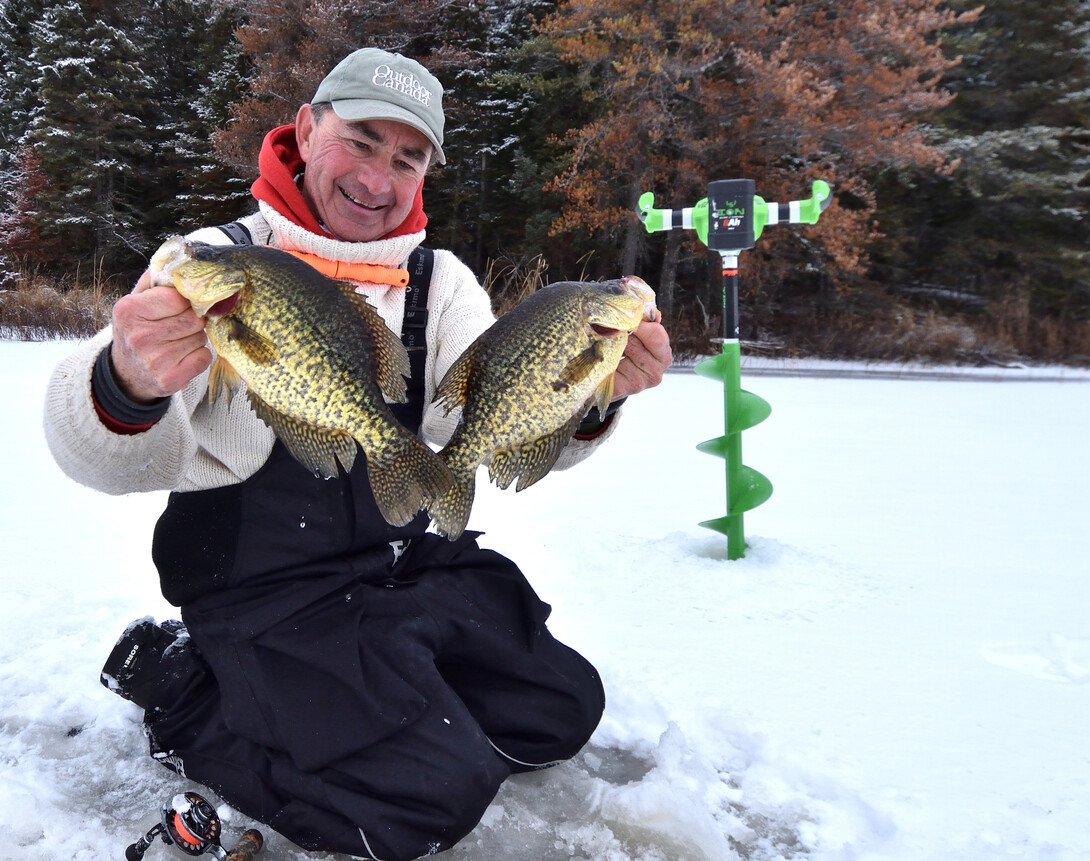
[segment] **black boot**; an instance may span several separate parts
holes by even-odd
[[[171,620],[159,626],[149,617],[131,623],[116,644],[104,665],[100,677],[102,684],[119,695],[146,710],[165,705],[170,702],[172,690],[181,690],[193,673],[206,671],[207,666],[191,642],[182,623]]]

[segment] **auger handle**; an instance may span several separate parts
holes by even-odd
[[[812,185],[812,194],[809,199],[792,201],[785,204],[766,202],[758,196],[754,198],[755,239],[760,237],[764,226],[782,223],[793,223],[816,224],[821,214],[828,207],[831,200],[831,190],[829,184],[822,180],[815,180]]]
[[[701,241],[707,246],[708,232],[708,198],[701,199],[695,206],[681,209],[654,209],[654,192],[644,192],[638,200],[637,214],[648,233],[678,229],[694,229]]]
[[[783,223],[796,223],[815,224],[831,202],[831,187],[823,180],[814,180],[810,199],[793,201],[785,204],[767,202],[759,196],[754,195],[752,199],[752,210],[753,240],[759,239],[765,226]],[[638,199],[637,214],[648,233],[678,229],[694,229],[702,243],[708,246],[709,226],[708,198],[702,198],[695,206],[678,209],[654,209],[655,194],[651,192],[645,192]]]

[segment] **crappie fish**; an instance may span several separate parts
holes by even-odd
[[[349,283],[328,278],[304,262],[280,250],[261,246],[215,246],[174,237],[162,245],[151,260],[152,284],[173,285],[205,320],[205,331],[216,355],[209,377],[208,399],[213,402],[225,387],[229,397],[243,382],[251,407],[302,464],[319,477],[336,477],[339,463],[347,472],[354,466],[357,442],[365,454],[370,484],[382,516],[393,525],[405,525],[428,501],[449,489],[452,475],[433,451],[397,421],[383,397],[405,402],[409,360],[404,346],[379,315]]]
[[[455,478],[450,491],[427,506],[438,532],[453,540],[464,531],[473,502],[476,467],[487,461],[490,477],[502,490],[517,480],[516,491],[529,487],[548,473],[594,402],[604,415],[612,396],[614,375],[629,336],[644,319],[655,319],[654,292],[640,278],[628,277],[600,283],[560,282],[546,286],[512,309],[476,339],[444,375],[433,401],[448,413],[461,406],[461,417],[452,438],[439,454]]]

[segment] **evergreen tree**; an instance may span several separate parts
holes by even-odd
[[[0,114],[0,171],[6,171],[17,157],[20,139],[27,126],[30,112],[35,102],[36,72],[30,62],[32,24],[42,18],[42,2],[31,0],[16,3],[9,0],[0,0],[0,102],[5,108]]]
[[[32,158],[21,142],[37,97],[37,71],[30,62],[32,25],[42,17],[43,7],[41,0],[27,0],[23,2],[0,1],[0,104],[5,107],[0,113],[0,247],[2,253],[16,233],[23,239],[29,236],[31,228],[27,220],[29,200],[26,194],[25,170],[31,170]]]
[[[446,245],[457,248],[467,263],[479,273],[504,280],[517,278],[529,261],[543,250],[539,242],[527,241],[528,226],[541,206],[546,178],[526,173],[525,167],[536,158],[539,141],[534,126],[538,102],[528,82],[536,70],[534,57],[518,50],[533,34],[533,17],[551,10],[555,4],[538,0],[483,0],[460,7],[449,16],[444,36],[448,46],[437,53],[447,71],[443,75],[449,102],[447,130],[449,164],[431,186],[428,209],[436,214],[437,227]]]
[[[150,99],[152,82],[140,68],[136,45],[103,8],[76,0],[68,0],[49,7],[32,31],[31,63],[38,69],[36,102],[22,143],[32,149],[40,164],[43,186],[36,199],[33,219],[41,240],[33,261],[49,269],[95,263],[106,256],[121,261],[143,253],[139,226],[143,213],[130,192],[140,186],[140,167],[150,152],[137,111]]]
[[[1085,91],[1090,70],[1086,30],[1090,24],[1090,7],[1085,0],[1053,0],[1046,4],[1029,5],[1019,0],[988,0],[975,21],[953,30],[947,50],[960,54],[963,60],[946,74],[944,84],[959,95],[957,101],[941,114],[942,126],[970,134],[1035,126],[1066,128],[1084,125],[1089,118]],[[969,9],[976,5],[968,0],[946,0],[951,9]]]
[[[90,0],[52,0],[21,29],[14,24],[14,7],[3,8],[10,22],[3,45],[8,100],[23,108],[5,116],[2,185],[7,202],[0,220],[0,253],[25,258],[33,264],[58,273],[104,261],[111,272],[137,272],[165,235],[203,223],[229,221],[250,206],[247,185],[212,152],[210,130],[223,123],[242,81],[242,62],[233,37],[236,15],[214,0],[124,0],[113,4]]]
[[[147,129],[154,129],[151,171],[155,177],[154,187],[148,190],[149,210],[145,233],[156,240],[165,233],[230,221],[250,210],[249,182],[213,152],[213,131],[227,120],[231,104],[241,95],[245,66],[233,34],[240,18],[236,12],[213,0],[157,0],[146,5],[138,36],[144,44],[161,46],[146,55],[143,62],[157,83],[157,93],[144,120]]]
[[[1085,129],[1090,115],[1090,5],[1084,0],[1060,0],[1032,6],[1012,0],[991,0],[975,23],[954,30],[946,50],[964,59],[947,74],[946,85],[958,95],[952,104],[934,115],[934,139],[959,166],[952,174],[906,173],[888,174],[882,178],[882,221],[890,240],[878,247],[878,275],[911,294],[954,303],[969,311],[990,302],[1022,294],[1038,312],[1085,319],[1090,316],[1090,268],[1084,252],[1090,237],[1086,214],[1090,198],[1090,136]],[[963,8],[968,0],[951,0],[950,7]]]

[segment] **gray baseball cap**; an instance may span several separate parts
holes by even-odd
[[[329,102],[338,117],[349,122],[361,120],[388,120],[404,123],[420,131],[435,147],[438,161],[444,165],[446,161],[442,148],[444,123],[442,104],[443,87],[436,78],[415,60],[375,48],[363,48],[352,53],[338,63],[320,84],[310,103]]]

